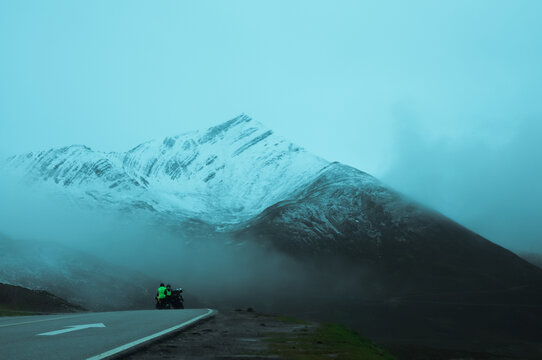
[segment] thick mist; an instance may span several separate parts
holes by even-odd
[[[490,130],[481,127],[469,136],[432,136],[429,126],[417,118],[417,114],[403,111],[396,114],[394,160],[389,171],[381,178],[387,183],[417,200],[440,211],[465,226],[500,245],[517,252],[542,252],[542,239],[539,226],[541,214],[540,207],[542,200],[542,161],[542,148],[539,144],[542,133],[542,123],[534,119],[505,124],[497,122]]]
[[[181,287],[185,290],[186,306],[235,307],[256,307],[270,311],[278,307],[283,309],[292,306],[302,307],[307,299],[331,300],[339,296],[361,296],[351,291],[357,289],[360,277],[359,271],[353,272],[339,263],[307,261],[280,253],[272,248],[246,239],[241,241],[230,234],[204,231],[199,233],[182,232],[182,225],[173,230],[146,212],[123,213],[97,208],[86,207],[85,202],[67,198],[52,191],[44,185],[29,185],[4,177],[0,186],[0,233],[7,237],[4,246],[23,261],[19,268],[51,277],[43,283],[54,282],[54,287],[45,290],[60,291],[59,296],[67,296],[91,309],[107,309],[108,305],[101,300],[109,287],[114,284],[135,296],[148,296],[148,304],[144,298],[115,304],[111,308],[134,307],[152,307],[154,294],[159,282],[170,283],[174,288]],[[75,277],[74,283],[85,281],[85,288],[80,288],[75,296],[70,289],[70,276]],[[16,247],[5,246],[10,241],[17,243]]]

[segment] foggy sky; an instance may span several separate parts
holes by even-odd
[[[542,72],[542,3],[538,1],[381,1],[377,2],[249,1],[180,2],[97,1],[82,3],[67,1],[1,2],[0,12],[0,156],[78,143],[103,151],[124,151],[144,141],[215,125],[244,112],[291,141],[331,161],[339,161],[371,173],[406,194],[433,207],[496,242],[514,250],[542,252],[542,240],[539,234],[542,169],[540,159]]]

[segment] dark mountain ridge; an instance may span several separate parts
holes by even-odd
[[[381,296],[396,296],[429,291],[493,291],[518,287],[542,286],[542,271],[511,252],[491,242],[438,213],[424,207],[388,188],[370,175],[338,163],[333,163],[326,168],[319,177],[302,188],[294,199],[280,202],[268,208],[235,234],[240,239],[254,238],[285,253],[298,257],[317,257],[320,263],[325,264],[324,257],[340,258],[349,270],[360,268],[371,273],[372,277],[384,285]]]

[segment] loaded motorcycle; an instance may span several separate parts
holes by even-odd
[[[184,299],[182,295],[183,290],[181,287],[171,291],[171,295],[166,297],[165,299],[159,300],[156,296],[156,309],[184,309]]]

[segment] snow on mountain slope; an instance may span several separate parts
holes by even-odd
[[[91,204],[95,202],[108,207],[118,207],[124,209],[139,208],[173,215],[180,218],[195,218],[208,223],[224,225],[239,223],[257,215],[266,208],[289,197],[298,188],[315,177],[328,162],[286,141],[247,116],[242,115],[220,125],[210,128],[206,131],[197,131],[166,138],[160,141],[150,141],[139,145],[125,153],[106,153],[92,150],[84,146],[73,146],[17,156],[8,159],[7,167],[39,182],[51,185],[54,189]]]

